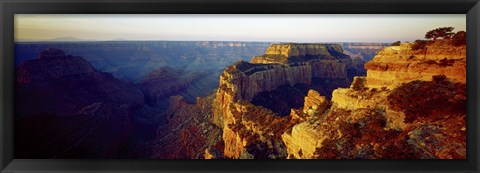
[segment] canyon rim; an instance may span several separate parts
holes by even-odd
[[[15,154],[17,158],[90,159],[94,158],[163,159],[466,159],[466,31],[453,31],[455,27],[439,27],[421,31],[425,38],[416,38],[410,41],[385,42],[311,41],[229,41],[107,40],[98,41],[75,39],[69,36],[61,39],[19,41],[15,42]],[[257,32],[265,34],[260,26]],[[303,39],[302,32],[296,36]]]

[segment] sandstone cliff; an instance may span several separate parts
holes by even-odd
[[[373,75],[352,77],[353,82],[349,83],[349,67],[353,67],[351,59],[342,52],[342,48],[332,44],[275,44],[266,50],[265,55],[254,57],[251,62],[240,61],[226,68],[220,77],[219,87],[216,93],[205,98],[198,98],[196,104],[187,104],[182,97],[176,96],[170,97],[170,105],[166,114],[168,123],[157,130],[157,138],[138,147],[134,155],[141,158],[197,158],[216,159],[223,158],[246,159],[395,159],[461,159],[466,157],[466,125],[465,120],[466,86],[461,74],[447,73],[444,68],[462,69],[465,59],[462,46],[455,46],[439,41],[430,44],[423,50],[412,50],[410,44],[383,48],[382,52],[365,66],[371,71],[390,76],[389,80],[400,79],[396,82],[380,81]],[[279,106],[289,108],[288,114],[282,114],[274,109]],[[401,71],[395,68],[405,63],[410,70]],[[405,59],[403,54],[411,52],[415,57]],[[420,70],[417,64],[426,65],[423,69],[429,70]],[[260,104],[267,101],[274,104]],[[452,56],[459,52],[460,56]]]
[[[310,44],[274,44],[267,49],[265,55],[253,58],[251,63],[243,61],[238,62],[233,65],[226,68],[220,79],[220,83],[213,106],[213,122],[223,128],[223,139],[225,143],[224,155],[229,158],[257,158],[259,153],[268,151],[269,154],[264,154],[264,158],[283,158],[287,157],[284,144],[281,139],[281,134],[289,127],[301,120],[301,118],[292,118],[293,116],[282,117],[268,109],[250,103],[251,99],[260,92],[267,91],[271,91],[281,86],[292,86],[298,83],[311,84],[314,79],[347,79],[346,68],[350,65],[351,61],[347,55],[343,54],[340,46],[336,45]],[[298,113],[295,109],[292,114]]]
[[[332,56],[337,56],[341,54],[343,55],[343,50],[341,46],[336,44],[296,44],[291,43],[289,44],[273,44],[265,50],[265,55],[261,56],[256,56],[252,58],[251,62],[258,64],[283,64],[293,62],[299,62],[303,61],[307,59],[317,59],[320,57],[324,59],[329,58]],[[336,57],[336,60],[340,58],[345,59],[349,58],[348,56]]]
[[[332,94],[331,107],[323,113],[316,113],[309,119],[294,126],[282,135],[282,139],[285,143],[288,153],[288,158],[313,158],[336,159],[356,158],[365,159],[460,159],[466,157],[465,108],[466,99],[465,70],[465,46],[454,46],[445,41],[440,40],[428,44],[424,50],[412,50],[412,44],[404,43],[399,46],[386,47],[371,61],[364,66],[368,69],[367,77],[356,77],[349,88],[341,88],[334,90]]]
[[[366,81],[366,86],[374,88],[378,88],[385,86],[391,89],[402,83],[417,80],[431,80],[433,75],[444,75],[455,82],[466,83],[466,46],[445,46],[449,43],[446,41],[438,41],[428,44],[425,49],[417,50],[413,50],[412,47],[413,43],[403,43],[399,46],[393,46],[385,48],[371,61],[366,63],[365,67],[368,71]]]

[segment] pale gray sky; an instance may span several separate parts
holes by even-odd
[[[131,40],[166,40],[189,41],[262,41],[285,42],[378,42],[411,41],[424,38],[425,32],[435,28],[447,26],[455,27],[455,31],[466,30],[466,16],[462,14],[432,14],[396,15],[392,14],[384,15],[373,14],[369,15],[351,14],[340,15],[336,14],[294,15],[206,15],[191,14],[173,15],[160,14],[156,15],[144,14],[133,15],[129,14],[114,15],[96,14],[15,14],[15,41],[36,40],[46,40],[63,37],[73,37],[86,40],[114,40],[118,39]]]

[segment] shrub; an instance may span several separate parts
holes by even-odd
[[[432,76],[433,81],[437,83],[440,82],[441,82],[446,80],[446,76],[444,75],[434,75],[436,76]]]
[[[381,112],[373,109],[369,109],[364,112],[362,118],[355,123],[350,123],[346,121],[341,122],[338,126],[334,126],[334,131],[338,131],[342,134],[341,138],[328,138],[324,140],[321,147],[316,149],[314,154],[316,158],[325,159],[342,159],[346,158],[351,159],[382,159],[415,158],[414,151],[409,146],[406,141],[407,133],[399,132],[392,130],[385,130],[386,123],[386,119]],[[375,147],[375,145],[380,145],[383,147]]]
[[[400,43],[400,41],[397,41],[393,43],[392,42],[391,46],[400,46],[401,41]]]
[[[452,40],[452,44],[455,46],[466,45],[466,32],[464,31],[461,31],[457,32],[454,36],[453,34]]]
[[[368,88],[365,87],[365,80],[362,78],[355,78],[352,83],[352,89],[356,91],[362,91]]]
[[[412,47],[413,50],[421,50],[425,49],[426,45],[427,45],[428,41],[424,40],[415,40],[415,41]]]
[[[414,121],[421,117],[427,118],[432,120],[443,115],[450,114],[460,115],[466,113],[466,84],[452,83],[445,79],[447,78],[443,75],[432,76],[433,81],[414,81],[402,84],[402,85],[394,89],[388,97],[388,103],[389,107],[397,111],[401,111],[405,113],[405,122],[409,123]]]
[[[443,67],[449,66],[453,66],[454,60],[453,59],[449,59],[443,58],[445,59],[440,60],[439,65]]]
[[[433,30],[427,32],[425,36],[426,39],[431,39],[435,40],[439,38],[441,38],[446,39],[451,37],[454,33],[452,31],[455,29],[452,27],[440,27],[442,28],[437,28]]]
[[[428,60],[425,62],[423,62],[430,65],[435,64],[436,64],[438,63],[434,60]]]

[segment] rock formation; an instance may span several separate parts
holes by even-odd
[[[314,90],[310,90],[309,89],[308,94],[305,98],[304,102],[303,113],[307,115],[308,116],[312,116],[321,112],[325,111],[328,107],[329,106],[328,101],[325,96],[321,96],[320,93]]]
[[[274,44],[267,49],[265,55],[253,58],[251,63],[243,61],[238,62],[233,65],[226,68],[220,79],[220,83],[213,106],[213,122],[223,128],[223,139],[225,143],[224,155],[229,158],[247,158],[256,156],[252,153],[264,153],[265,158],[284,158],[287,156],[283,142],[281,140],[281,135],[287,128],[296,123],[299,119],[292,119],[292,116],[282,117],[268,109],[253,105],[249,101],[257,94],[264,91],[271,91],[281,86],[292,86],[298,83],[311,84],[314,79],[340,79],[344,80],[347,78],[346,67],[350,65],[350,58],[346,55],[342,53],[341,47],[337,45],[319,44]],[[264,145],[268,145],[267,149],[262,149]]]
[[[294,126],[281,135],[288,152],[288,158],[363,159],[466,159],[465,106],[466,101],[465,68],[465,46],[454,46],[442,39],[428,44],[424,50],[411,50],[412,43],[404,43],[399,46],[386,47],[371,61],[364,65],[368,71],[366,77],[356,77],[349,88],[341,88],[334,90],[332,94],[331,107],[322,113],[317,113],[311,118]]]
[[[379,52],[372,61],[366,63],[364,67],[368,70],[367,75],[367,86],[373,88],[378,88],[385,86],[391,89],[402,83],[417,80],[432,80],[432,76],[439,75],[445,75],[451,80],[455,82],[466,83],[466,46],[444,46],[449,43],[446,41],[436,41],[426,46],[425,49],[417,50],[413,50],[411,46],[415,43],[403,43],[399,46],[394,46],[388,47]]]
[[[84,106],[99,102],[110,102],[120,104],[126,103],[135,107],[140,107],[144,102],[143,94],[134,85],[125,83],[114,78],[111,74],[98,71],[87,61],[81,57],[68,55],[65,55],[62,50],[50,48],[42,52],[38,58],[24,62],[18,67],[16,75],[17,76],[16,87],[22,92],[15,92],[21,95],[17,97],[23,103],[30,107],[19,109],[19,115],[30,114],[37,112],[49,112],[51,111],[61,113],[71,114],[75,113]],[[61,106],[63,105],[75,105],[73,106]]]
[[[377,50],[386,45],[363,45],[349,44],[347,48],[334,44],[298,44],[294,43],[274,44],[267,48],[264,55],[253,57],[250,62],[239,61],[229,66],[220,74],[218,89],[202,98],[198,97],[193,104],[187,102],[186,96],[193,98],[215,79],[202,84],[203,78],[212,78],[212,74],[192,73],[180,68],[156,67],[137,84],[126,83],[98,70],[81,57],[67,55],[59,49],[48,49],[40,53],[37,58],[20,63],[16,71],[15,98],[16,128],[15,132],[16,152],[22,158],[71,158],[81,156],[91,158],[123,158],[127,153],[129,158],[165,159],[286,159],[466,159],[466,68],[465,45],[453,46],[447,39],[428,42],[425,48],[413,50],[413,43],[403,43],[398,46],[385,47],[372,60],[365,64],[366,74],[359,67],[363,62],[362,58],[347,56],[355,49]],[[128,141],[137,140],[130,137],[135,121],[151,121],[143,114],[153,114],[162,120],[152,140],[142,141],[133,146]],[[240,42],[193,42],[198,45],[216,49],[227,55],[231,50],[248,46]],[[143,102],[153,103],[163,98],[161,105],[169,108],[159,110]],[[172,45],[161,42],[154,45],[171,50]],[[152,43],[140,43],[142,49],[150,51]],[[182,57],[182,62],[192,62],[191,58]],[[195,63],[202,64],[205,59],[195,59]],[[208,61],[222,60],[213,58]]]
[[[133,85],[125,83],[116,79],[110,74],[97,71],[92,65],[81,57],[68,55],[61,50],[51,48],[41,52],[37,58],[20,64],[17,70],[17,80],[15,86],[15,151],[17,158],[77,158],[81,157],[90,158],[116,158],[128,143],[133,127],[131,119],[134,111],[143,106],[144,100],[142,92]]]

